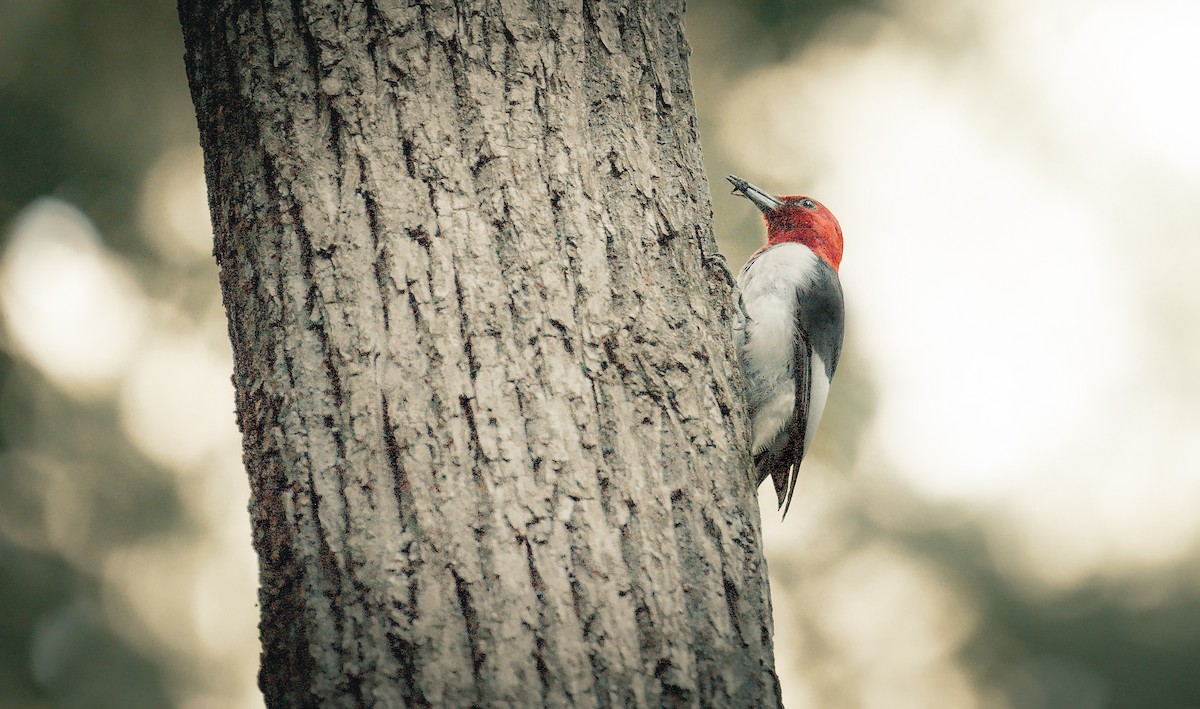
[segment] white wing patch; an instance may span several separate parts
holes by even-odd
[[[810,448],[822,416],[827,399],[831,381],[826,376],[825,364],[816,352],[812,352],[811,371],[810,399],[808,417],[805,434],[805,442],[806,450]]]

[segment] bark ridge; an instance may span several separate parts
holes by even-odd
[[[261,567],[262,689],[270,706],[777,706],[767,588],[741,395],[734,377],[729,276],[717,255],[692,103],[680,2],[504,0],[490,1],[180,0],[188,70],[199,121],[235,365],[238,416],[254,498],[250,506]]]

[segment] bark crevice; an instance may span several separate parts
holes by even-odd
[[[776,706],[769,606],[731,332],[733,310],[727,269],[719,268],[688,80],[678,1],[330,2],[303,0],[179,0],[189,77],[196,104],[235,367],[238,414],[251,488],[254,541],[260,557],[264,695],[269,706]]]

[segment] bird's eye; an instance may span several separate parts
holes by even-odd
[[[801,200],[800,204],[803,208],[811,210],[816,208],[816,204],[813,200],[806,198]]]

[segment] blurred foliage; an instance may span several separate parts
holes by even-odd
[[[778,62],[786,59],[802,49],[828,19],[842,13],[854,10],[878,11],[880,3],[873,0],[749,0],[737,4],[749,22],[741,31],[729,35],[728,40],[737,44],[744,50],[724,56],[722,60],[737,65],[750,66]],[[708,11],[719,4],[719,0],[701,0],[691,4],[692,9],[700,13]]]
[[[0,509],[8,528],[41,530],[47,527],[46,474],[66,475],[85,525],[74,545],[84,558],[67,558],[56,544],[0,537],[0,706],[157,707],[172,705],[163,660],[129,644],[105,616],[100,562],[109,551],[157,535],[189,533],[174,478],[146,461],[124,438],[112,400],[86,403],[62,393],[34,369],[7,355],[0,362]],[[53,194],[78,206],[97,224],[109,247],[137,259],[148,258],[137,224],[137,200],[143,176],[163,150],[195,133],[181,59],[181,42],[173,3],[154,0],[97,3],[86,0],[0,0],[0,163],[0,227],[7,233],[14,215],[37,197]]]
[[[1011,707],[1069,707],[1080,706],[1174,708],[1196,706],[1194,698],[1200,697],[1200,677],[1191,669],[1200,653],[1200,617],[1195,612],[1200,593],[1187,579],[1197,577],[1196,563],[1173,579],[1156,578],[1136,579],[1125,584],[1096,582],[1062,595],[1032,594],[998,568],[981,534],[969,524],[934,532],[897,534],[895,529],[876,528],[873,533],[889,536],[950,573],[983,611],[984,621],[961,653],[985,685],[1003,687]],[[1094,683],[1102,698],[1097,704],[1081,703],[1072,677]],[[936,510],[914,499],[911,503],[918,512],[937,514]],[[1141,604],[1129,601],[1139,596],[1145,597]]]
[[[7,224],[15,212],[40,195],[59,195],[82,209],[95,221],[111,246],[121,250],[138,250],[135,200],[141,180],[152,161],[171,143],[190,140],[195,131],[182,63],[182,43],[174,3],[162,0],[125,0],[108,4],[81,0],[0,0],[0,115],[0,223]]]

